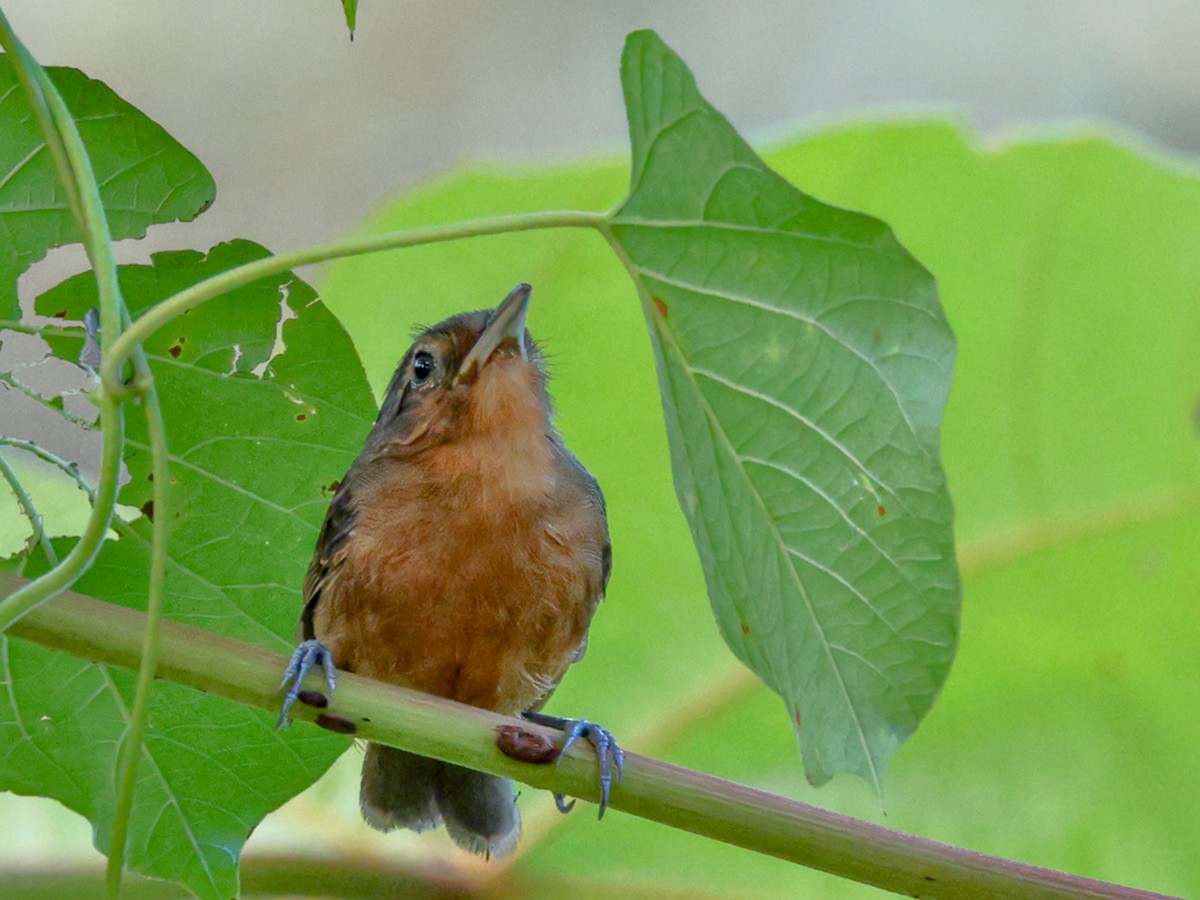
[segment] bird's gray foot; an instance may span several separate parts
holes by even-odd
[[[309,693],[301,690],[305,678],[314,667],[320,666],[324,673],[331,698],[336,687],[336,672],[333,656],[326,644],[319,640],[306,640],[299,645],[293,654],[285,671],[279,687],[280,691],[286,690],[276,728],[285,728],[290,724],[289,711],[297,699],[304,699],[303,695]],[[318,694],[325,700],[327,706],[328,698]]]
[[[563,732],[564,738],[558,752],[559,759],[577,739],[582,738],[590,744],[597,755],[600,791],[599,818],[602,818],[607,807],[612,783],[621,781],[623,770],[624,754],[616,740],[609,731],[593,723],[580,719],[568,719],[536,712],[525,712],[522,717],[533,723],[557,729]],[[563,795],[554,794],[556,806],[563,813],[570,812],[574,805],[574,799],[568,802]]]

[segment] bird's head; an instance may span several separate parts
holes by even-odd
[[[434,445],[521,430],[545,433],[550,429],[550,404],[542,355],[524,326],[532,288],[521,283],[495,309],[459,314],[420,332],[394,373],[369,442],[386,453],[406,455]]]

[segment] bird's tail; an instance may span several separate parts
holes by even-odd
[[[361,813],[368,824],[383,832],[403,827],[419,832],[444,824],[455,843],[464,849],[480,855],[502,857],[512,850],[520,835],[520,820],[513,783],[508,779],[482,773],[370,742],[364,757],[360,795]]]

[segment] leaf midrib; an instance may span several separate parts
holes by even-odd
[[[833,654],[823,628],[800,577],[791,561],[786,543],[774,523],[746,468],[740,464],[738,455],[695,379],[694,373],[675,343],[673,334],[655,321],[651,312],[650,297],[645,285],[638,273],[638,269],[610,228],[605,227],[603,233],[629,273],[637,288],[646,318],[654,333],[663,337],[662,345],[674,353],[692,386],[710,424],[710,431],[720,438],[720,443],[746,481],[749,490],[766,521],[767,529],[787,562],[787,567],[804,601],[806,610],[818,634],[820,645],[835,676],[847,707],[870,771],[872,784],[879,793],[882,789],[879,773],[866,736],[863,724],[848,690],[843,674]]]

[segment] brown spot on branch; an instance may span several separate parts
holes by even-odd
[[[543,735],[513,725],[504,725],[497,728],[496,746],[506,756],[526,763],[543,764],[554,762],[559,757],[559,749],[554,742]]]

